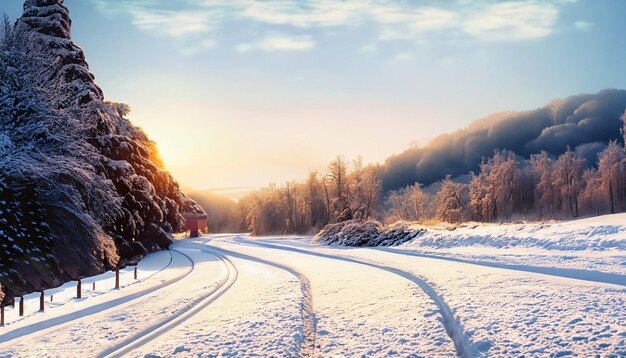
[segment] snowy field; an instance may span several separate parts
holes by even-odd
[[[216,235],[176,242],[171,251],[151,255],[139,264],[140,280],[122,279],[126,286],[116,291],[103,284],[111,277],[101,276],[102,291],[87,293],[83,299],[61,298],[62,293],[76,286],[58,289],[59,301],[47,304],[45,313],[32,312],[19,320],[13,312],[7,312],[8,324],[0,329],[0,357],[57,356],[61,357],[114,356],[145,357],[286,356],[364,356],[463,357],[496,356],[626,356],[626,252],[624,248],[626,219],[622,214],[597,218],[546,225],[485,225],[464,227],[453,231],[435,229],[402,246],[391,248],[351,248],[310,245],[310,237],[273,237],[251,238],[245,235]]]

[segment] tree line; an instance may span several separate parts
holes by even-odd
[[[449,176],[438,183],[424,188],[419,182],[384,194],[381,180],[382,166],[375,164],[364,164],[361,158],[350,162],[340,155],[332,161],[324,172],[312,171],[303,182],[290,181],[282,185],[271,184],[257,191],[248,194],[237,201],[190,195],[203,206],[209,215],[209,230],[216,232],[250,231],[254,235],[315,233],[327,224],[351,220],[373,219],[388,223],[401,220],[426,223],[441,222],[457,223],[467,221],[493,222],[520,219],[540,220],[561,219],[626,211],[626,149],[613,140],[598,156],[596,163],[588,163],[568,148],[562,155],[554,156],[544,151],[524,159],[509,150],[495,150],[493,156],[484,159],[477,174],[472,172],[465,180],[453,179]],[[626,113],[621,117],[626,131]]]

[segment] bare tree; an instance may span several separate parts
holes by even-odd
[[[618,146],[616,141],[612,141],[606,149],[599,155],[598,170],[600,177],[602,187],[606,194],[609,201],[610,213],[614,213],[618,210],[623,210],[624,184],[624,150],[622,147]]]
[[[442,183],[441,188],[437,194],[436,200],[437,204],[436,216],[440,220],[451,223],[457,223],[465,220],[464,211],[467,204],[464,192],[464,188],[463,184],[453,182],[448,175]]]
[[[561,212],[564,212],[574,217],[579,217],[578,197],[582,187],[582,179],[584,168],[584,159],[576,157],[569,147],[566,152],[559,157],[554,164],[554,178],[553,185],[560,193],[560,200],[558,201],[561,205]]]
[[[348,168],[346,160],[341,156],[337,156],[336,159],[329,164],[329,176],[331,183],[332,190],[331,203],[333,215],[335,220],[340,221],[351,219],[351,214],[348,200],[349,190],[347,177],[348,173]]]
[[[530,162],[531,169],[536,181],[536,186],[535,190],[537,211],[538,217],[542,218],[555,216],[554,215],[558,206],[557,201],[559,198],[555,187],[554,174],[554,162],[548,153],[543,150],[540,154],[532,155]]]
[[[419,183],[415,183],[415,184],[390,193],[387,200],[387,204],[389,207],[388,215],[392,221],[402,220],[407,221],[422,221],[426,219],[426,206],[428,198],[426,194],[422,191]]]

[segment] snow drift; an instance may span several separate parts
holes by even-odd
[[[497,248],[511,248],[515,247],[540,248],[548,250],[592,250],[597,251],[614,249],[619,250],[626,250],[626,213],[621,213],[568,221],[548,223],[464,223],[458,226],[442,224],[438,226],[425,226],[413,223],[401,222],[385,227],[377,221],[360,222],[350,221],[329,225],[312,239],[314,243],[321,244],[352,246],[392,246],[401,244],[405,247],[426,248],[436,249],[469,246],[479,246]]]
[[[129,106],[106,101],[102,91],[95,83],[82,50],[70,39],[71,20],[62,0],[26,0],[22,17],[13,25],[6,23],[0,56],[0,281],[7,297],[58,285],[65,281],[95,274],[136,261],[147,252],[167,248],[171,242],[168,233],[184,231],[185,226],[181,211],[202,212],[195,203],[182,194],[177,184],[162,165],[155,144],[126,118]]]

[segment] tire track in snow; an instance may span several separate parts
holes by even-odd
[[[10,341],[28,336],[29,337],[38,337],[52,330],[64,327],[76,320],[96,314],[102,313],[134,303],[150,294],[174,284],[189,275],[193,270],[193,262],[190,260],[191,265],[188,271],[176,277],[149,288],[124,296],[73,312],[12,330],[4,334],[0,335],[0,348],[6,346]],[[144,279],[144,282],[161,272],[165,271],[171,264],[173,260],[171,252],[177,250],[168,250],[170,253],[170,262],[162,269]],[[183,255],[188,259],[187,255]]]
[[[139,332],[121,343],[107,349],[99,354],[98,357],[122,357],[146,344],[180,325],[200,312],[225,293],[234,284],[238,277],[238,270],[228,258],[216,252],[211,252],[200,250],[219,258],[225,266],[228,273],[226,278],[214,289],[202,298],[182,309],[168,318]],[[176,251],[188,258],[193,262],[191,258],[182,252]]]
[[[211,246],[212,250],[218,251],[226,255],[274,267],[287,272],[294,276],[299,280],[303,298],[303,300],[300,311],[303,322],[303,338],[299,352],[301,357],[315,357],[316,327],[315,314],[313,306],[313,299],[310,281],[305,275],[290,267],[274,262],[222,248]]]
[[[439,312],[442,317],[442,322],[447,333],[453,342],[458,356],[463,357],[472,357],[476,355],[472,344],[467,339],[459,320],[454,315],[451,309],[445,301],[442,296],[438,295],[432,286],[423,279],[416,276],[410,273],[396,268],[343,256],[326,254],[287,246],[264,243],[248,240],[238,237],[233,237],[234,242],[244,245],[254,246],[293,252],[341,261],[364,265],[392,273],[410,281],[415,284],[423,290],[439,308]]]

